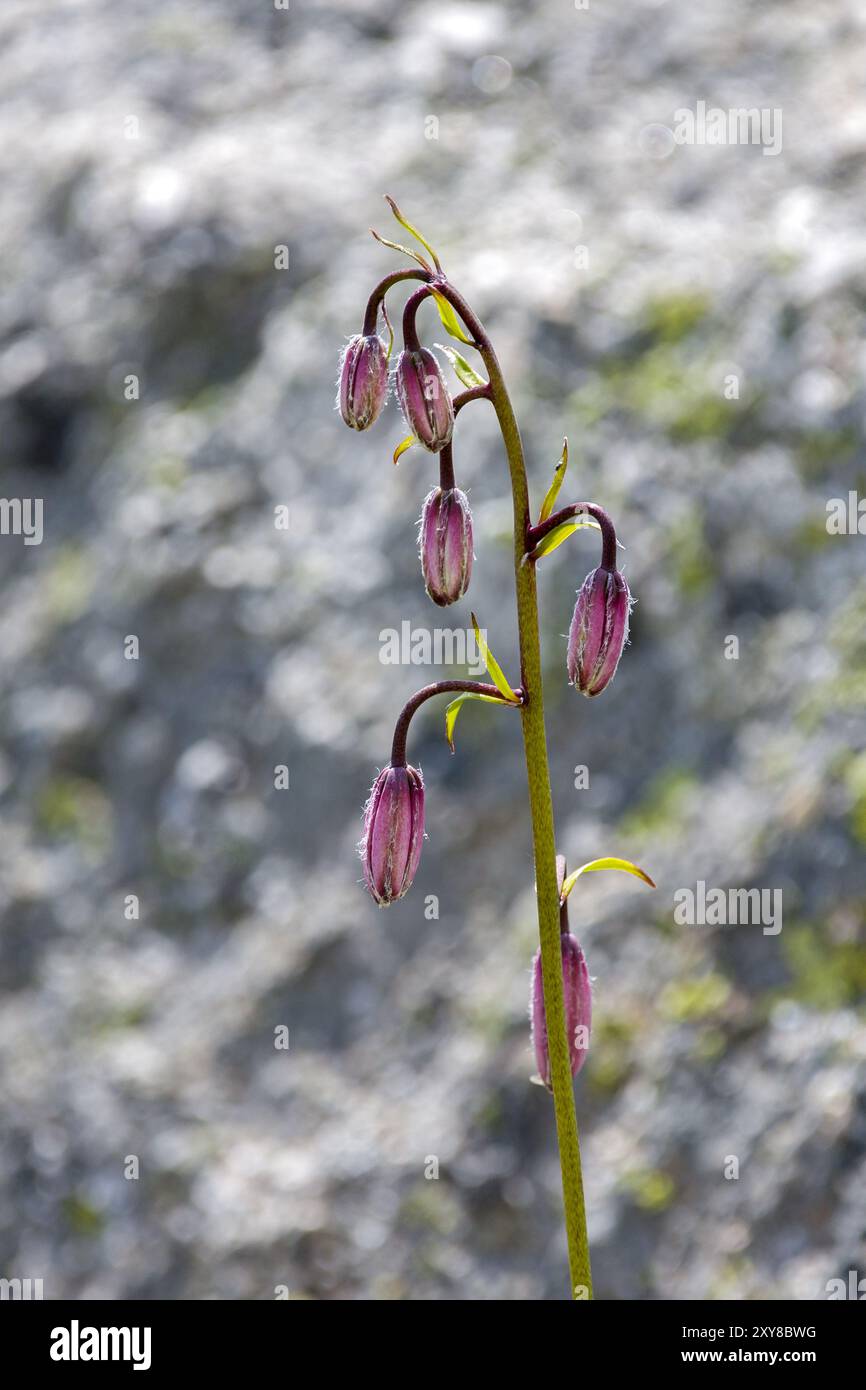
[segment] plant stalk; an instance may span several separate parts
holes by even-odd
[[[476,341],[489,376],[489,394],[495,408],[509,464],[514,508],[514,560],[523,701],[521,713],[532,827],[541,956],[553,1096],[557,1129],[572,1295],[576,1300],[593,1297],[580,1152],[565,1017],[560,938],[560,910],[553,811],[544,716],[537,589],[535,565],[523,563],[532,524],[524,453],[518,425],[499,363],[486,331],[462,296],[445,280],[435,280],[435,286],[453,305]]]
[[[401,767],[406,765],[406,745],[410,723],[416,712],[424,702],[440,694],[458,692],[481,694],[500,700],[506,704],[498,687],[492,684],[460,679],[435,682],[423,687],[412,696],[403,708],[395,726],[390,763],[390,767]],[[522,701],[523,692],[519,689],[513,691],[517,705]]]

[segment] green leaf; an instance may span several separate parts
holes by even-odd
[[[545,521],[552,513],[555,502],[562,485],[568,464],[568,440],[564,437],[562,453],[556,466],[551,484],[544,499],[539,516],[539,524]]]
[[[395,218],[405,230],[409,231],[429,253],[432,257],[437,270],[441,271],[442,268],[437,254],[429,243],[423,236],[403,215],[394,200],[388,195],[384,195]]]
[[[469,388],[484,386],[489,384],[483,377],[476,372],[459,351],[447,345],[437,343],[433,345],[446,354],[455,372],[462,384]]]
[[[489,648],[480,630],[476,616],[473,612],[471,617],[478,647],[492,681],[497,687],[508,702],[519,705],[520,701],[507,681],[501,669]]]
[[[432,289],[431,293],[436,303],[442,323],[446,330],[451,336],[468,345],[474,346],[472,338],[467,336],[452,305],[439,291]]]
[[[585,516],[578,516],[561,523],[550,531],[539,543],[532,552],[526,555],[522,563],[536,561],[555,550],[571,535],[577,530],[589,528],[600,530],[599,522]]]
[[[446,716],[446,735],[452,754],[455,750],[453,739],[453,732],[457,717],[464,703],[469,700],[477,700],[502,706],[509,703],[499,697],[472,692],[464,692],[448,705],[445,712]]]
[[[389,340],[386,352],[386,361],[390,361],[392,351],[394,342],[394,331],[387,310],[385,301],[383,298],[381,305],[382,312],[384,320],[389,332]]]
[[[372,228],[370,228],[371,233],[377,241],[386,246],[408,256],[415,261],[426,271],[432,273],[432,268],[426,260],[419,253],[389,239],[384,237]]]
[[[618,870],[634,875],[646,883],[649,887],[655,888],[656,884],[645,871],[629,861],[623,859],[607,857],[592,861],[582,866],[569,875],[563,883],[561,893],[561,901],[565,900],[579,877],[586,872],[605,870]]]
[[[393,463],[397,465],[402,454],[418,442],[417,438],[414,434],[410,434],[399,443],[394,452],[393,459]]]

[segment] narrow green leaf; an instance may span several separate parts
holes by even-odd
[[[432,268],[426,260],[419,253],[389,239],[384,237],[372,228],[370,228],[371,233],[377,241],[386,246],[408,256],[415,261],[426,271],[432,273]]]
[[[561,893],[561,900],[565,900],[579,877],[586,872],[605,870],[618,870],[634,875],[653,888],[657,886],[647,873],[631,862],[620,858],[602,858],[583,865],[568,876],[563,883]]]
[[[505,677],[481,633],[476,616],[473,612],[471,617],[479,651],[492,681],[502,693],[503,697],[510,703],[519,704],[520,702]]]
[[[388,195],[384,195],[395,218],[405,230],[409,231],[429,253],[432,257],[438,271],[442,269],[438,256],[430,244],[423,236],[403,215],[394,200]]]
[[[389,340],[386,352],[386,361],[390,361],[392,351],[394,342],[394,331],[387,310],[385,301],[383,298],[381,307],[384,320],[389,332]]]
[[[488,385],[487,381],[475,371],[459,351],[447,345],[437,343],[433,345],[446,354],[455,372],[462,384],[469,388]]]
[[[539,516],[539,523],[544,522],[552,513],[555,502],[562,485],[568,464],[568,440],[564,437],[562,453],[554,471],[553,479],[543,502]]]
[[[473,340],[467,336],[452,305],[439,291],[434,289],[430,291],[436,303],[443,326],[451,336],[468,345],[473,346]]]
[[[460,695],[446,707],[446,735],[451,752],[455,751],[453,739],[453,732],[457,717],[464,703],[469,700],[474,700],[486,702],[502,706],[509,703],[497,696],[492,696],[474,692],[465,692]]]
[[[393,463],[397,465],[402,454],[418,442],[416,435],[410,434],[399,443],[394,452],[393,459]]]
[[[571,535],[579,529],[591,528],[601,530],[598,522],[585,516],[578,516],[570,519],[553,528],[539,543],[532,552],[525,556],[523,562],[536,561],[555,550]]]

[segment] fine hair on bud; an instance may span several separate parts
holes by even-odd
[[[381,412],[388,394],[388,364],[386,348],[380,337],[374,334],[352,336],[341,356],[337,403],[344,421],[349,427],[359,431],[365,430],[373,424]]]
[[[578,594],[568,638],[567,667],[569,680],[579,692],[589,697],[599,695],[614,677],[628,636],[630,611],[632,600],[626,580],[620,571],[599,566],[587,576]]]
[[[440,367],[433,353],[424,347],[414,350],[405,349],[400,353],[395,371],[396,393],[408,427],[419,443],[431,452],[438,453],[451,441],[454,423],[453,403]]]
[[[438,606],[448,606],[463,597],[469,586],[473,561],[473,530],[471,513],[466,495],[458,488],[437,487],[429,493],[423,505],[419,533],[419,544],[423,575],[427,594]]]
[[[421,771],[408,765],[396,766],[387,765],[376,777],[364,810],[364,835],[359,847],[367,889],[379,906],[387,906],[403,897],[411,885],[418,868],[424,835],[424,786]]]

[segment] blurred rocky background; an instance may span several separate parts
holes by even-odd
[[[519,721],[479,705],[465,709],[449,756],[440,701],[416,718],[409,751],[428,781],[429,837],[414,891],[385,913],[358,886],[360,811],[402,701],[420,684],[463,670],[382,664],[380,632],[465,625],[475,607],[502,664],[516,672],[507,476],[491,413],[481,404],[461,415],[454,458],[475,510],[477,562],[468,599],[442,617],[420,585],[414,523],[436,467],[420,450],[389,461],[404,431],[394,406],[368,435],[350,435],[332,409],[337,355],[376,279],[401,263],[366,231],[393,232],[385,191],[423,228],[495,337],[523,427],[537,506],[567,432],[573,459],[563,499],[592,496],[616,516],[636,605],[631,646],[609,691],[588,703],[566,685],[564,632],[598,541],[580,532],[540,571],[551,753],[560,846],[572,866],[606,853],[636,859],[659,881],[654,894],[632,879],[593,874],[574,890],[571,915],[596,980],[593,1046],[577,1087],[597,1293],[605,1299],[825,1299],[828,1279],[866,1274],[866,599],[864,535],[828,533],[827,501],[866,493],[863,446],[866,273],[866,16],[855,0],[770,3],[446,3],[193,0],[6,0],[0,18],[3,85],[0,156],[0,433],[4,497],[44,499],[43,543],[2,535],[0,834],[0,1276],[44,1278],[45,1297],[311,1299],[563,1299],[568,1291],[552,1106],[532,1075],[526,1008],[536,923]],[[783,929],[676,925],[674,893],[697,885],[783,890]],[[784,147],[677,145],[675,111],[697,105],[780,109]],[[429,307],[420,319],[428,342],[448,341]]]

